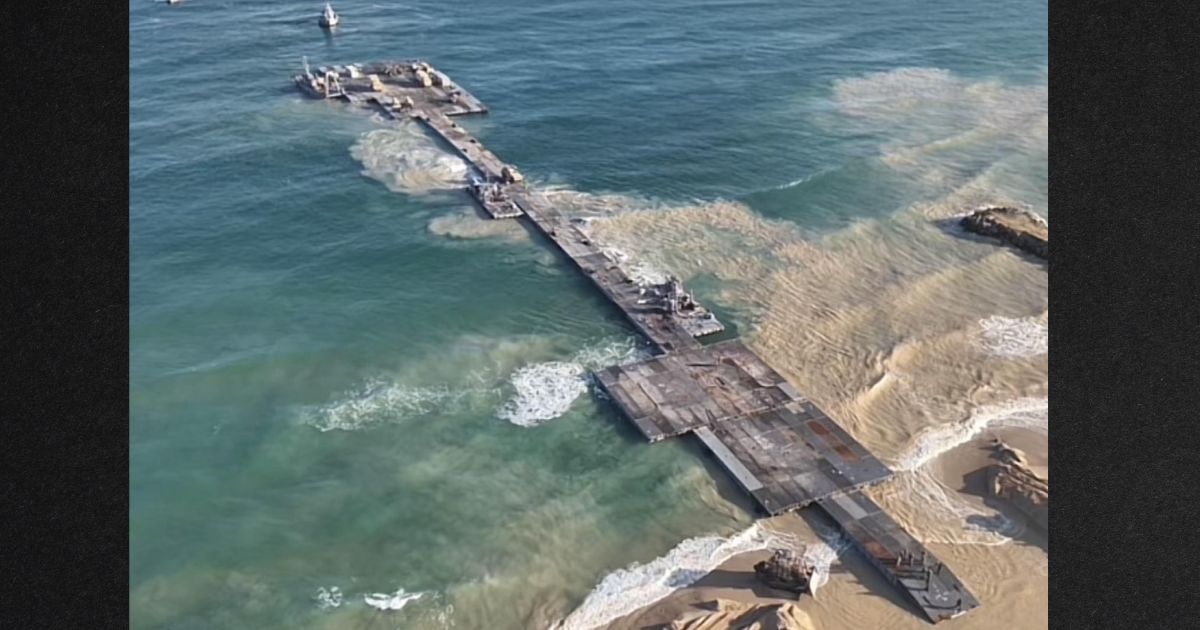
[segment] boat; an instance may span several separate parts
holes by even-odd
[[[319,25],[324,28],[331,28],[337,26],[340,21],[340,16],[335,12],[330,3],[327,2],[323,12],[319,20]]]

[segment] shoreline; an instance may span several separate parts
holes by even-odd
[[[817,594],[799,596],[764,585],[755,578],[753,564],[770,556],[770,550],[758,550],[734,555],[691,584],[678,588],[661,599],[603,625],[604,630],[646,630],[670,627],[672,622],[688,614],[711,610],[716,600],[766,607],[789,602],[808,615],[812,628],[852,627],[927,628],[931,625],[869,563],[859,551],[847,548],[839,552],[829,568],[829,582],[817,590]],[[1002,428],[983,432],[970,441],[951,449],[929,464],[929,470],[961,500],[982,512],[991,511],[1018,525],[1008,541],[999,545],[933,542],[927,543],[934,552],[964,566],[965,579],[977,584],[987,581],[980,576],[972,580],[971,575],[986,571],[998,561],[1015,569],[1028,563],[1024,556],[1047,555],[1047,539],[1015,508],[987,495],[986,470],[991,463],[989,444],[994,436],[1026,452],[1032,464],[1047,469],[1047,434],[1022,428]],[[1006,580],[1017,587],[979,589],[983,608],[1011,611],[1004,615],[966,615],[937,625],[949,628],[996,629],[1016,627],[1043,627],[1046,623],[1046,575],[1035,572],[1015,572]],[[793,512],[759,521],[764,527],[809,545],[819,539],[811,524],[817,518],[810,512],[803,514]]]

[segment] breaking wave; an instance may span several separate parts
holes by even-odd
[[[460,158],[441,149],[414,124],[405,124],[400,126],[374,130],[363,134],[350,149],[351,155],[363,165],[362,174],[384,183],[391,191],[417,195],[465,186],[469,172],[467,164]]]
[[[745,530],[729,537],[707,536],[685,539],[665,555],[645,564],[635,563],[606,575],[578,608],[555,626],[555,630],[587,630],[599,627],[657,601],[674,591],[692,584],[730,558],[743,553],[788,545],[787,540],[757,523]]]
[[[646,284],[661,284],[668,282],[670,274],[662,269],[657,263],[641,258],[635,259],[622,249],[614,247],[603,247],[602,252],[609,258],[615,262],[636,282]]]
[[[479,390],[463,389],[452,389],[448,387],[408,387],[383,378],[373,378],[357,390],[346,392],[343,398],[327,405],[308,409],[303,415],[303,422],[323,432],[335,430],[350,431],[385,422],[396,422],[409,418],[423,416],[436,412],[445,412],[457,408],[471,395],[485,393]]]
[[[496,412],[499,418],[521,427],[534,427],[565,414],[576,400],[588,390],[589,372],[596,369],[630,362],[646,356],[646,352],[632,338],[622,341],[585,348],[566,361],[553,361],[530,364],[517,369],[510,378],[515,394]]]
[[[1010,520],[997,511],[980,508],[960,496],[958,492],[948,487],[927,467],[915,470],[898,473],[892,484],[894,492],[902,496],[905,506],[897,516],[903,518],[915,510],[920,510],[922,516],[917,527],[919,537],[926,543],[987,545],[1002,545],[1008,543],[1021,532],[1023,526]]]
[[[319,608],[325,610],[341,607],[343,600],[343,594],[338,586],[334,586],[327,589],[324,587],[319,588],[314,598]]]
[[[965,420],[933,427],[919,433],[893,468],[897,473],[890,485],[892,491],[904,497],[902,511],[921,510],[920,534],[925,541],[952,544],[1000,545],[1009,543],[1022,530],[1022,525],[1011,521],[996,511],[982,509],[962,498],[958,492],[946,486],[927,465],[942,455],[972,440],[989,429],[1020,428],[1042,431],[1048,430],[1048,400],[1027,398],[1000,404],[981,407]]]
[[[383,593],[368,594],[363,596],[364,601],[367,605],[380,610],[387,611],[398,611],[403,609],[410,603],[423,597],[425,592],[407,593],[402,587],[395,592],[391,594]]]
[[[511,382],[517,393],[497,412],[499,417],[519,426],[533,427],[566,413],[574,401],[587,390],[585,371],[581,365],[571,362],[545,362],[522,367],[513,375]]]
[[[945,453],[970,441],[988,429],[1005,428],[1022,428],[1048,431],[1048,401],[1043,398],[1023,398],[1006,403],[982,406],[964,420],[931,427],[919,433],[893,466],[893,470],[910,472],[918,469]]]
[[[1008,357],[1022,357],[1033,356],[1048,353],[1048,329],[1045,323],[1035,318],[1009,318],[998,316],[993,316],[980,321],[981,330],[980,343],[991,354]]]
[[[814,532],[818,535],[818,541],[805,546],[803,558],[814,570],[810,579],[809,590],[812,596],[816,597],[818,590],[829,581],[831,565],[842,552],[850,548],[850,542],[835,528],[813,525]]]
[[[947,424],[930,427],[919,433],[892,468],[911,472],[934,460],[946,452],[969,442],[990,428],[1013,427],[1044,431],[1049,431],[1049,403],[1043,398],[1021,398],[1015,401],[981,407],[965,419]]]

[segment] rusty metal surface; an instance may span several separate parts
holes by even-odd
[[[839,525],[857,547],[893,584],[900,588],[931,622],[935,623],[953,618],[979,606],[978,601],[949,567],[917,541],[876,504],[860,492],[850,492],[822,500],[818,503]]]
[[[449,117],[487,112],[482,102],[421,60],[359,64],[354,73],[340,66],[325,84],[314,82],[315,75],[295,75],[296,87],[316,98],[333,98],[374,109],[395,120],[416,120],[456,151],[487,186],[488,194],[468,191],[495,220],[523,216],[565,254],[658,350],[660,356],[632,365],[609,367],[595,373],[597,383],[650,442],[693,431],[747,492],[771,515],[815,503],[826,511],[880,571],[905,592],[932,622],[948,619],[979,605],[950,571],[857,488],[886,479],[892,473],[836,423],[737,340],[704,346],[695,339],[725,329],[709,311],[690,299],[676,300],[675,284],[665,299],[658,287],[637,284],[565,215],[525,185],[522,177]],[[435,78],[433,87],[422,85],[423,73]]]
[[[762,484],[762,489],[750,493],[768,513],[775,514],[805,506],[820,499],[882,481],[893,474],[889,469],[859,446],[857,453],[843,442],[849,436],[843,436],[830,419],[814,407],[791,403],[786,406],[712,424],[712,432]],[[810,429],[812,423],[830,430],[820,434]],[[848,452],[851,457],[844,457],[842,451]]]
[[[628,417],[637,424],[651,441],[682,434],[698,427],[802,400],[793,389],[780,387],[786,381],[737,340],[705,346],[695,346],[634,364],[607,368],[596,372],[599,383]]]

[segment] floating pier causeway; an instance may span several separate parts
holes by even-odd
[[[453,121],[453,117],[488,112],[480,101],[423,60],[415,60],[310,68],[306,59],[304,72],[293,77],[298,88],[313,98],[340,100],[380,112],[390,119],[416,121],[455,150],[470,166],[474,174],[467,191],[492,219],[524,218],[544,235],[599,289],[653,345],[657,355],[638,363],[606,368],[594,373],[598,384],[645,438],[652,442],[692,433],[765,512],[772,515],[803,508],[823,509],[867,558],[933,623],[955,617],[980,605],[953,572],[860,490],[888,478],[892,472],[752,351],[736,340],[703,345],[696,339],[725,329],[713,314],[695,302],[675,279],[660,285],[640,285],[569,219],[529,189],[519,171],[501,160]]]

